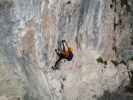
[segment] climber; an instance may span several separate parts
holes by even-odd
[[[73,49],[72,48],[68,46],[67,42],[65,40],[61,40],[63,41],[58,42],[58,49],[55,49],[55,51],[58,56],[59,57],[57,61],[56,61],[54,66],[52,66],[52,69],[56,70],[54,69],[59,69],[59,67],[57,66],[59,62],[63,59],[66,59],[67,61],[71,61],[73,57]]]

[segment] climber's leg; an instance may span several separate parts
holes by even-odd
[[[59,69],[59,65],[58,67],[59,62],[63,59],[60,57],[59,58],[55,63],[55,65],[51,68],[54,70],[55,70]]]

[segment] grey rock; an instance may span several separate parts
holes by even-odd
[[[129,71],[132,70],[133,50],[133,23],[132,19],[133,15],[133,4],[132,0],[63,0],[0,0],[0,100],[69,100],[130,100],[133,96],[131,92],[126,90],[126,86],[132,87],[132,77],[129,77]],[[61,69],[57,70],[52,70],[51,68],[57,60],[57,56],[54,50],[57,48],[57,42],[64,39],[68,42],[69,46],[74,47],[74,57],[72,61],[61,61],[59,65]],[[98,63],[97,60],[98,57],[102,57],[107,64]],[[110,61],[118,62],[117,66]]]

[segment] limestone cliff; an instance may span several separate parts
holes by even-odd
[[[0,0],[0,100],[132,100],[133,96],[133,79],[132,75],[133,65],[132,61],[133,59],[133,6],[133,0]],[[59,63],[60,69],[58,70],[52,70],[51,68],[57,60],[57,56],[55,50],[57,47],[57,42],[64,39],[67,41],[70,46],[74,48],[74,57],[72,61],[63,61]]]

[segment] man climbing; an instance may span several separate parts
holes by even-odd
[[[66,59],[67,61],[71,61],[73,57],[73,49],[72,48],[68,46],[67,42],[65,40],[61,40],[63,41],[58,42],[58,49],[55,49],[55,51],[59,58],[58,59],[55,63],[54,67],[53,65],[52,68],[54,70],[59,69],[59,66],[57,66],[59,62],[63,59]]]

